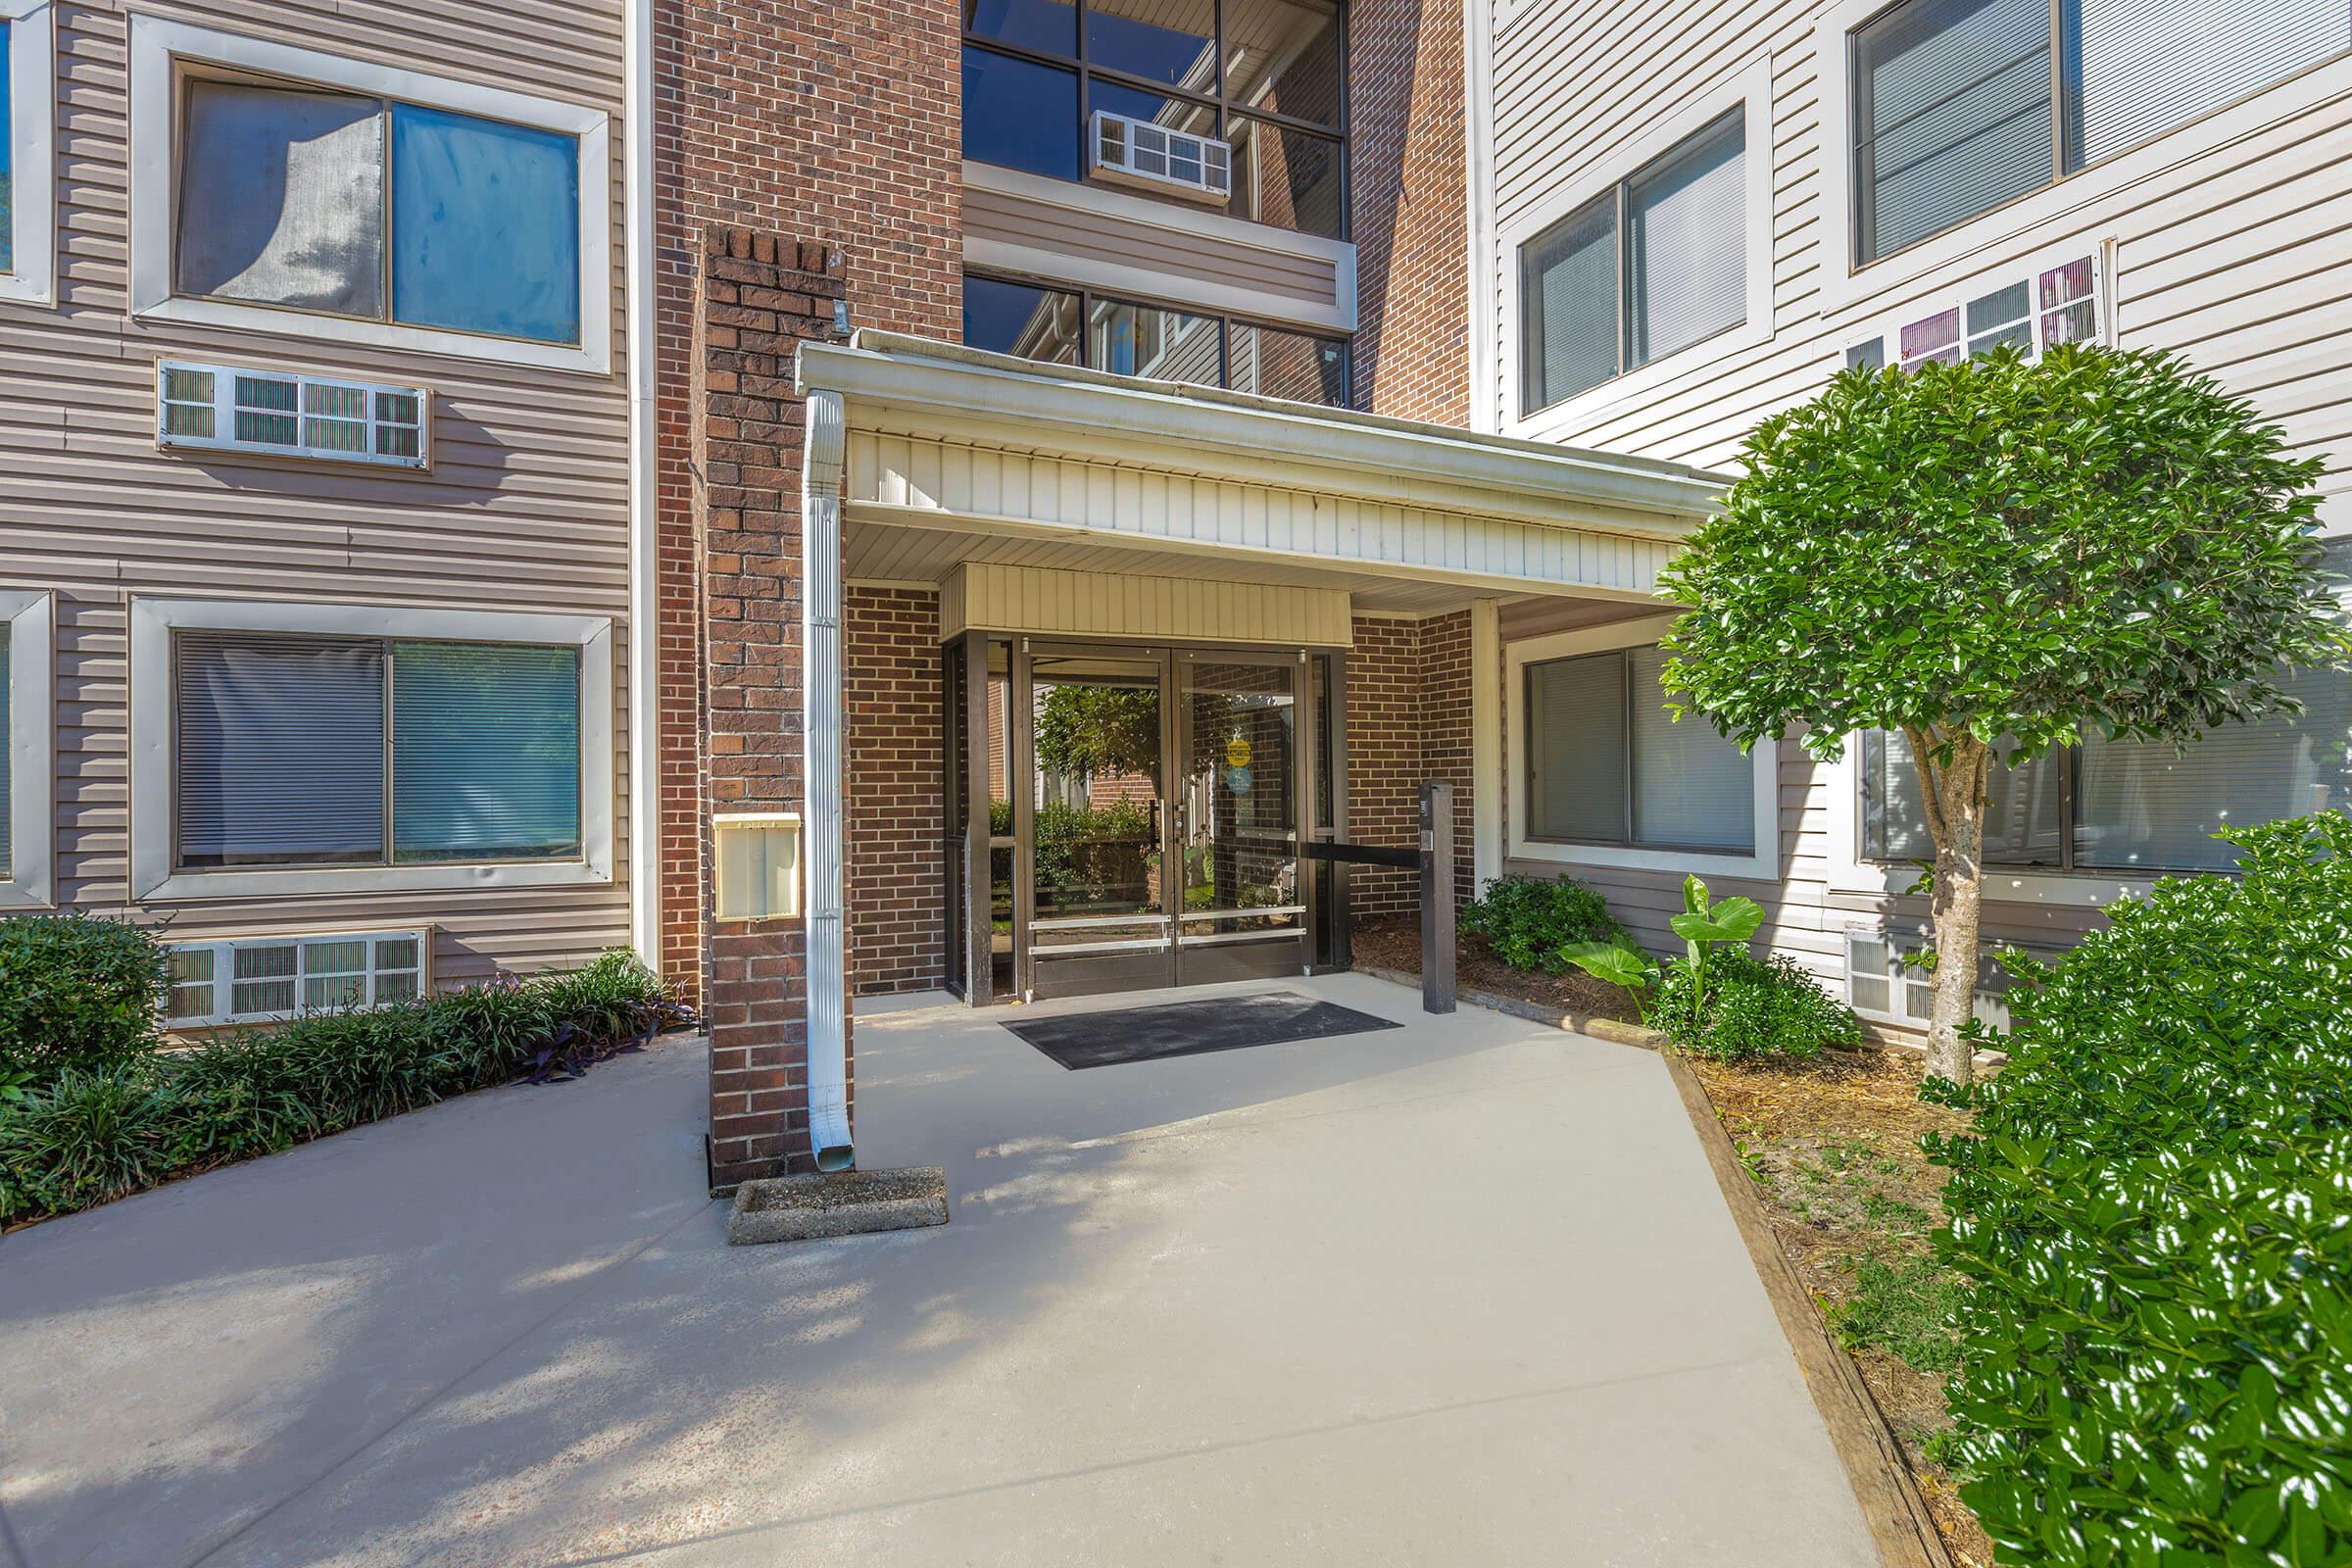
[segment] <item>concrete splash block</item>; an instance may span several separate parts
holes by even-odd
[[[747,1181],[737,1189],[726,1229],[731,1246],[825,1238],[940,1225],[949,1219],[944,1168],[925,1168],[801,1175]]]

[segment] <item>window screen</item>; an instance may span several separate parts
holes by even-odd
[[[401,104],[392,110],[392,288],[395,320],[542,342],[576,343],[580,340],[579,194],[576,141],[568,135]]]
[[[378,861],[383,858],[383,649],[377,642],[183,631],[175,635],[177,860],[189,867]]]
[[[195,79],[188,83],[176,260],[180,293],[367,318],[383,315],[384,226],[384,116],[380,101],[343,94]]]
[[[573,647],[412,642],[186,630],[174,635],[176,864],[189,868],[573,858],[581,851],[579,652]]]
[[[1619,365],[1617,201],[1613,193],[1588,204],[1528,244],[1523,251],[1523,354],[1526,365],[1526,405],[1531,411],[1548,406],[1614,376]]]
[[[394,644],[393,752],[394,760],[393,825],[394,859],[553,858],[579,853],[580,724],[578,652],[572,648],[429,643]]]
[[[1675,722],[1666,711],[1658,674],[1666,656],[1653,647],[1591,655],[1528,665],[1526,674],[1528,833],[1533,838],[1634,846],[1750,853],[1754,848],[1754,761],[1695,717]]]

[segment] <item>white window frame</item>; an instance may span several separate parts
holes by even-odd
[[[1839,761],[1825,766],[1829,785],[1827,875],[1830,892],[1886,897],[1901,897],[1920,879],[1913,862],[1879,862],[1862,858],[1860,735],[1847,736]],[[1988,902],[2066,907],[2101,908],[2121,899],[2147,896],[2158,877],[2125,877],[2102,871],[2010,870],[1988,866],[1983,870],[1983,898]],[[2338,589],[2338,601],[2352,616],[2352,584]]]
[[[167,988],[162,1023],[169,1031],[181,1032],[289,1019],[311,1010],[303,1004],[307,980],[318,977],[309,970],[309,948],[316,943],[368,943],[368,967],[362,971],[337,971],[338,975],[364,974],[368,998],[356,1007],[368,1010],[402,1001],[426,999],[431,993],[432,926],[407,929],[302,932],[291,934],[165,943],[171,955],[199,950],[211,953],[213,973],[209,983],[213,992],[213,1005],[203,1014],[175,1014],[171,1011],[171,991],[198,982],[175,982]],[[285,947],[296,949],[296,969],[290,977],[296,1004],[289,1009],[235,1011],[233,966],[237,951]],[[389,941],[414,941],[417,947],[417,963],[415,970],[382,968],[376,962],[375,944]],[[415,974],[416,986],[414,998],[379,999],[376,994],[383,976]]]
[[[1871,263],[1854,266],[1853,229],[1851,33],[1893,6],[1886,0],[1838,0],[1816,21],[1814,38],[1821,102],[1819,124],[1822,193],[1819,256],[1820,304],[1825,316],[1882,291],[1928,278],[1984,271],[1984,258],[2021,240],[2032,244],[2116,193],[2352,90],[2352,55],[2335,57],[2158,135],[2153,139]]]
[[[0,882],[0,909],[52,907],[54,904],[54,597],[49,591],[0,588],[0,619],[8,628],[9,685],[6,731],[0,737],[9,759],[10,799],[0,800],[0,809],[9,812],[11,862]]]
[[[1502,270],[1500,336],[1506,371],[1502,378],[1503,434],[1552,440],[1651,401],[1664,384],[1771,342],[1773,334],[1773,156],[1771,58],[1765,54],[1685,98],[1678,109],[1556,182],[1550,193],[1500,228],[1497,251]],[[1538,410],[1526,407],[1526,367],[1523,363],[1524,247],[1554,223],[1633,175],[1734,109],[1742,109],[1746,320]]]
[[[1778,786],[1779,745],[1759,744],[1753,750],[1753,850],[1749,852],[1564,843],[1532,839],[1528,834],[1526,776],[1527,748],[1526,676],[1527,666],[1589,654],[1626,650],[1656,644],[1674,622],[1674,614],[1658,614],[1602,626],[1511,642],[1505,647],[1507,858],[1596,867],[1651,869],[1764,879],[1780,875]],[[1679,722],[1704,724],[1704,720],[1691,714]]]
[[[56,66],[52,0],[0,0],[0,23],[9,30],[9,125],[13,193],[12,271],[0,274],[0,300],[50,307],[57,303],[54,170]]]
[[[130,894],[141,901],[609,884],[613,880],[614,703],[612,624],[609,617],[362,605],[133,597],[130,608]],[[172,862],[174,709],[172,634],[182,629],[577,646],[580,654],[580,858],[558,861],[175,869]]]
[[[612,303],[610,130],[608,117],[598,110],[276,43],[136,13],[130,18],[130,311],[139,319],[235,328],[333,342],[602,374],[611,370]],[[575,347],[176,295],[172,291],[178,77],[187,66],[244,72],[506,122],[578,138],[581,342]]]

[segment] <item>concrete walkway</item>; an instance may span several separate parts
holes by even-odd
[[[862,1164],[945,1163],[956,1216],[945,1230],[733,1250],[699,1188],[703,1052],[684,1042],[605,1065],[575,1085],[489,1092],[0,1240],[0,1556],[14,1568],[284,1565],[1255,1564],[1515,1563],[1838,1568],[1876,1562],[1855,1502],[1660,1060],[1475,1009],[1426,1022],[1411,992],[1350,975],[1285,984],[1408,1023],[1407,1029],[1067,1073],[986,1018],[949,1006],[859,1015],[857,1070]]]

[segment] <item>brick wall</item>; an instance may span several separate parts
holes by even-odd
[[[1453,784],[1456,906],[1474,893],[1470,700],[1471,695],[1470,613],[1465,611],[1418,621],[1358,616],[1353,623],[1355,643],[1348,662],[1348,837],[1354,842],[1397,846],[1417,845],[1419,787],[1427,779]],[[1358,865],[1349,871],[1351,920],[1417,914],[1420,906],[1416,873]]]
[[[1354,356],[1357,406],[1385,414],[1463,426],[1468,420],[1467,230],[1462,31],[1463,8],[1451,0],[1356,0],[1349,13],[1350,89],[1359,323]]]
[[[961,303],[959,21],[948,0],[657,0],[657,297],[661,663],[660,792],[663,970],[692,990],[698,982],[705,938],[704,779],[698,753],[704,668],[691,513],[689,367],[704,230],[712,222],[771,236],[780,244],[822,243],[840,286],[823,304],[845,303],[848,323],[959,339]],[[798,497],[798,459],[781,486]]]
[[[690,513],[701,618],[703,723],[697,755],[712,810],[796,811],[804,805],[799,469],[805,438],[802,402],[790,390],[791,360],[800,342],[827,334],[844,283],[837,258],[820,245],[796,245],[743,228],[713,225],[703,233],[687,386],[691,466]],[[697,884],[695,908],[703,916],[702,1004],[711,1037],[710,1124],[713,1179],[719,1186],[809,1163],[807,1086],[807,943],[801,920],[722,921],[711,916],[707,880]]]
[[[851,588],[845,596],[845,701],[848,719],[847,940],[853,992],[863,995],[936,988],[944,983],[943,710],[938,594],[917,589]]]

